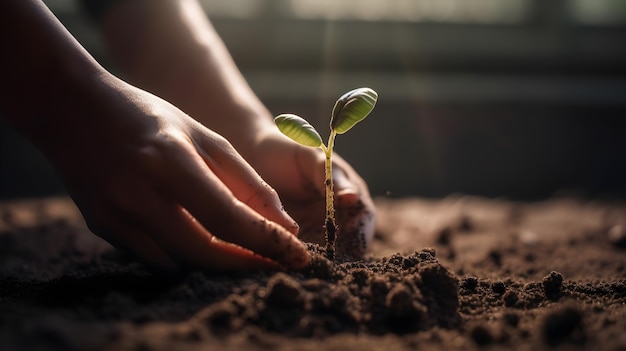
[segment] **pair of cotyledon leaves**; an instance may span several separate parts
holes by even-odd
[[[343,134],[353,127],[357,123],[364,119],[373,109],[377,101],[378,95],[375,91],[369,88],[358,88],[343,95],[338,99],[333,108],[330,124],[330,128],[338,134]],[[303,145],[314,147],[321,147],[323,142],[321,137],[314,127],[301,117],[293,114],[281,114],[275,118],[275,123],[281,132],[293,140]]]

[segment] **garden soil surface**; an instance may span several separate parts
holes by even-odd
[[[277,271],[233,273],[194,271],[172,276],[154,273],[89,233],[73,203],[65,197],[0,203],[0,350],[359,350],[626,350],[626,204],[561,198],[529,203],[455,196],[438,200],[377,198],[378,222],[374,241],[366,259],[331,262],[322,257],[320,246],[308,245],[314,256],[311,266],[301,271]]]

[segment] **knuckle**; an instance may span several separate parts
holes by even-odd
[[[183,137],[172,133],[162,132],[147,139],[142,142],[141,146],[137,148],[132,161],[134,165],[149,171],[160,170],[175,153],[176,155],[176,150],[180,150],[183,144]]]
[[[216,154],[223,153],[228,154],[233,153],[235,149],[233,145],[223,136],[212,131],[209,135],[205,135],[200,139],[205,147],[209,153],[214,153],[210,151],[220,151]]]
[[[277,191],[267,184],[268,183],[263,182],[258,186],[256,187],[250,196],[245,202],[246,204],[251,205],[260,205],[265,207],[276,204],[280,203],[279,195],[278,195]]]
[[[257,195],[258,193],[260,197],[263,197],[269,200],[277,201],[279,200],[279,196],[276,190],[273,188],[267,183],[263,181],[261,181],[261,183],[257,191]]]

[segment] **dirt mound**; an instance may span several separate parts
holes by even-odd
[[[435,259],[433,250],[419,251],[407,256],[397,255],[378,261],[362,262],[348,262],[335,265],[319,254],[321,250],[313,245],[309,246],[316,251],[312,266],[303,272],[295,273],[278,272],[251,289],[228,298],[200,313],[200,318],[212,331],[224,333],[238,332],[252,325],[268,331],[295,337],[322,337],[340,333],[365,333],[381,335],[389,332],[402,334],[430,328],[434,326],[453,327],[459,323],[458,306],[457,279]]]

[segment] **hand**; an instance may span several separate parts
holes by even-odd
[[[248,157],[250,162],[266,181],[278,191],[288,212],[296,219],[300,226],[300,239],[320,244],[325,244],[325,234],[323,229],[325,212],[324,155],[320,149],[305,147],[295,143],[284,136],[277,129],[269,127],[257,141],[254,153]],[[373,237],[375,226],[375,208],[366,184],[350,165],[335,153],[333,157],[333,172],[336,218],[339,229],[337,240],[337,254],[357,258],[363,256]]]
[[[324,168],[324,157],[321,151],[297,145],[282,135],[275,127],[269,112],[250,88],[232,60],[224,44],[204,14],[198,1],[134,1],[118,3],[103,20],[103,31],[116,62],[134,83],[167,99],[206,126],[226,137],[271,186],[275,187],[289,211],[302,227],[300,238],[324,244],[323,226],[325,209]],[[361,257],[373,236],[375,211],[365,183],[347,163],[334,155],[334,172],[337,222],[340,228],[336,252]]]
[[[114,245],[130,251],[149,263],[167,269],[173,269],[185,265],[222,270],[276,267],[275,261],[287,267],[300,268],[308,264],[309,256],[304,246],[296,237],[298,226],[285,212],[275,191],[261,179],[225,139],[204,127],[167,102],[107,75],[98,81],[95,91],[88,91],[77,98],[72,111],[83,116],[70,125],[50,130],[56,137],[44,148],[64,180],[71,195],[81,210],[91,230]]]

